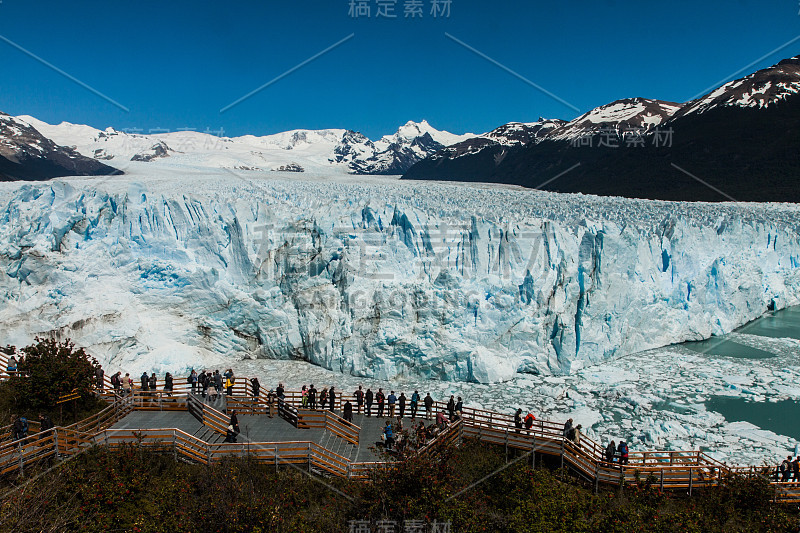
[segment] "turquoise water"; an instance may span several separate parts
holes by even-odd
[[[683,343],[684,346],[694,351],[711,355],[732,357],[746,359],[763,359],[775,357],[775,354],[735,342],[722,337],[720,338],[713,338],[702,341]]]
[[[733,397],[715,396],[708,400],[705,405],[708,410],[720,413],[730,422],[737,421],[744,421],[752,423],[763,429],[768,430],[800,440],[800,403],[788,400],[771,403],[767,402],[757,402],[747,401],[743,398]]]
[[[800,339],[800,305],[775,312],[771,312],[766,315],[739,328],[736,332],[768,337],[779,338],[787,338]]]

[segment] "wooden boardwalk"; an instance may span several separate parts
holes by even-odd
[[[184,380],[176,378],[174,391],[138,392],[122,397],[115,394],[108,383],[102,395],[110,404],[104,411],[70,426],[57,427],[40,435],[36,422],[31,423],[31,435],[22,441],[10,442],[10,426],[0,429],[0,475],[24,472],[25,466],[32,462],[72,456],[93,445],[116,446],[133,443],[139,446],[171,450],[177,458],[209,465],[227,455],[247,456],[279,467],[289,466],[323,474],[359,479],[366,478],[370,469],[391,467],[373,451],[386,419],[354,413],[354,423],[347,422],[338,415],[342,400],[355,400],[349,395],[337,400],[336,411],[302,409],[299,391],[287,391],[285,401],[269,417],[270,407],[263,396],[254,397],[247,380],[239,379],[232,396],[208,403],[200,394],[192,394]],[[718,483],[727,476],[741,473],[767,477],[776,489],[776,502],[800,502],[800,482],[778,483],[772,480],[773,467],[730,467],[699,451],[630,451],[628,464],[606,463],[601,445],[583,435],[578,446],[564,437],[562,424],[538,419],[530,430],[516,430],[511,415],[465,407],[460,418],[418,452],[431,453],[442,443],[456,443],[468,438],[503,447],[509,455],[529,454],[531,464],[543,456],[551,456],[598,488],[632,483],[649,478],[664,490],[692,493]],[[223,442],[232,409],[237,411],[241,432],[236,443]],[[447,411],[444,403],[436,402],[432,412]],[[408,410],[403,422],[410,422]]]

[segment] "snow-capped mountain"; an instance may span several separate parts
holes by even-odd
[[[723,107],[765,108],[783,101],[800,92],[800,55],[782,61],[777,64],[744,77],[727,83],[698,99],[686,103],[679,112],[675,114],[675,119],[694,113],[700,114],[713,109]]]
[[[0,180],[39,180],[62,176],[89,175],[107,175],[116,173],[116,169],[84,156],[67,147],[60,146],[44,136],[27,122],[0,112]]]
[[[403,175],[407,179],[439,179],[507,183],[556,191],[669,200],[722,201],[731,199],[755,201],[800,201],[800,189],[797,185],[800,165],[800,57],[794,57],[724,85],[696,100],[684,104],[641,98],[622,99],[596,108],[519,147],[505,150],[493,149],[481,138],[464,145],[469,149],[445,149],[416,164]]]
[[[557,141],[562,140],[572,141],[582,137],[594,135],[601,132],[613,131],[619,134],[628,131],[648,132],[654,128],[666,122],[681,108],[681,104],[657,100],[641,98],[629,98],[620,100],[595,108],[558,128],[551,130],[544,139]]]
[[[123,166],[130,161],[147,162],[168,157],[175,164],[189,163],[209,167],[254,170],[281,170],[285,168],[305,168],[319,170],[332,167],[341,171],[358,174],[402,174],[415,163],[450,144],[473,136],[473,134],[457,135],[433,128],[427,121],[406,123],[391,135],[386,135],[374,142],[360,133],[347,129],[295,130],[264,136],[248,135],[230,138],[210,132],[183,131],[163,133],[146,133],[118,131],[111,128],[104,130],[64,122],[57,125],[51,125],[29,116],[20,116],[19,119],[32,125],[59,144],[72,147],[83,155]]]

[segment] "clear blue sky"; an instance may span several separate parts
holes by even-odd
[[[518,79],[445,36],[445,31],[583,111],[620,98],[638,96],[684,101],[800,34],[798,1],[625,2],[616,0],[575,0],[568,2],[451,0],[449,17],[431,17],[431,0],[422,0],[423,18],[404,18],[405,0],[396,0],[396,19],[376,18],[379,0],[370,0],[372,17],[350,18],[348,0],[266,0],[246,2],[126,1],[1,0],[0,34],[129,109],[127,113],[5,42],[0,42],[1,71],[0,110],[13,114],[30,114],[49,122],[69,121],[104,128],[224,129],[227,135],[266,134],[297,128],[351,128],[373,137],[392,132],[405,121],[427,119],[435,127],[458,133],[487,131],[508,121],[532,121],[540,116],[571,119],[580,113]],[[353,38],[225,112],[219,110],[352,33]],[[748,72],[800,53],[800,40],[756,64]]]

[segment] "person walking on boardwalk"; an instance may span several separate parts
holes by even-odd
[[[352,423],[353,421],[353,414],[351,401],[347,400],[344,405],[343,408],[343,415],[345,420]]]
[[[141,386],[141,390],[144,391],[148,391],[149,387],[149,379],[147,374],[145,370],[140,378]]]
[[[308,399],[308,404],[310,409],[315,410],[316,408],[317,391],[312,383],[307,393]]]
[[[237,442],[236,437],[236,432],[232,424],[228,424],[230,425],[227,427],[226,436],[224,442],[229,443],[235,443]]]
[[[387,450],[391,450],[394,444],[393,431],[390,420],[387,420],[384,428],[385,440],[385,446]]]
[[[328,390],[326,386],[321,392],[320,395],[320,406],[323,411],[326,409],[328,398]]]
[[[95,371],[96,385],[98,389],[98,390],[102,391],[104,388],[104,371],[102,367],[98,366]]]
[[[334,386],[331,386],[328,393],[329,409],[332,413],[334,411],[335,407],[336,395]]]
[[[356,400],[356,405],[357,413],[360,415],[364,399],[364,393],[360,384],[357,390],[353,393]]]
[[[398,397],[399,417],[403,418],[405,410],[406,402],[406,397],[404,393],[405,392],[401,392],[399,399]]]
[[[191,388],[191,393],[192,395],[196,394],[197,383],[198,379],[198,375],[196,371],[192,368],[188,377],[187,376],[187,381]]]
[[[257,377],[252,377],[254,378],[250,378],[250,381],[252,389],[252,393],[254,398],[258,399],[260,392],[260,383]]]
[[[121,372],[117,371],[119,372],[114,373],[111,378],[111,382],[113,389],[116,394],[120,394],[121,392]]]
[[[420,396],[419,395],[418,390],[415,390],[411,397],[410,404],[411,415],[411,419],[414,420],[418,409],[418,405],[420,400]]]
[[[576,446],[580,446],[580,439],[582,426],[583,425],[579,424],[572,430],[570,439]]]
[[[523,424],[522,419],[522,409],[518,408],[514,416],[514,424],[516,429],[516,433],[520,433],[520,429],[521,429]]]
[[[614,463],[614,459],[616,451],[616,444],[614,440],[611,440],[605,450],[605,458],[607,463],[612,464]]]
[[[390,418],[394,418],[395,409],[397,401],[397,398],[393,391],[390,391],[390,394],[387,399],[389,415]]]
[[[525,418],[524,421],[525,429],[529,434],[532,428],[533,424],[535,420],[535,416],[530,413],[528,413]]]
[[[379,389],[375,396],[375,400],[377,404],[378,414],[379,418],[383,417],[384,410],[385,404],[385,396],[380,387]]]
[[[455,396],[451,395],[447,405],[448,416],[451,422],[454,420],[455,402],[454,397]]]
[[[619,462],[621,466],[628,464],[628,447],[625,441],[621,441],[617,447],[617,451],[619,455]]]
[[[367,418],[371,416],[371,409],[373,402],[373,393],[370,388],[368,388],[365,395],[366,414]]]
[[[130,376],[127,372],[122,379],[122,383],[123,393],[127,395],[132,394],[133,384],[132,378]]]
[[[237,433],[237,436],[240,432],[239,423],[237,414],[235,410],[231,410],[230,420],[230,424],[233,428],[236,435]]]
[[[432,398],[428,392],[424,400],[424,404],[426,411],[426,418],[427,420],[431,420],[431,415],[432,409],[434,402]]]

